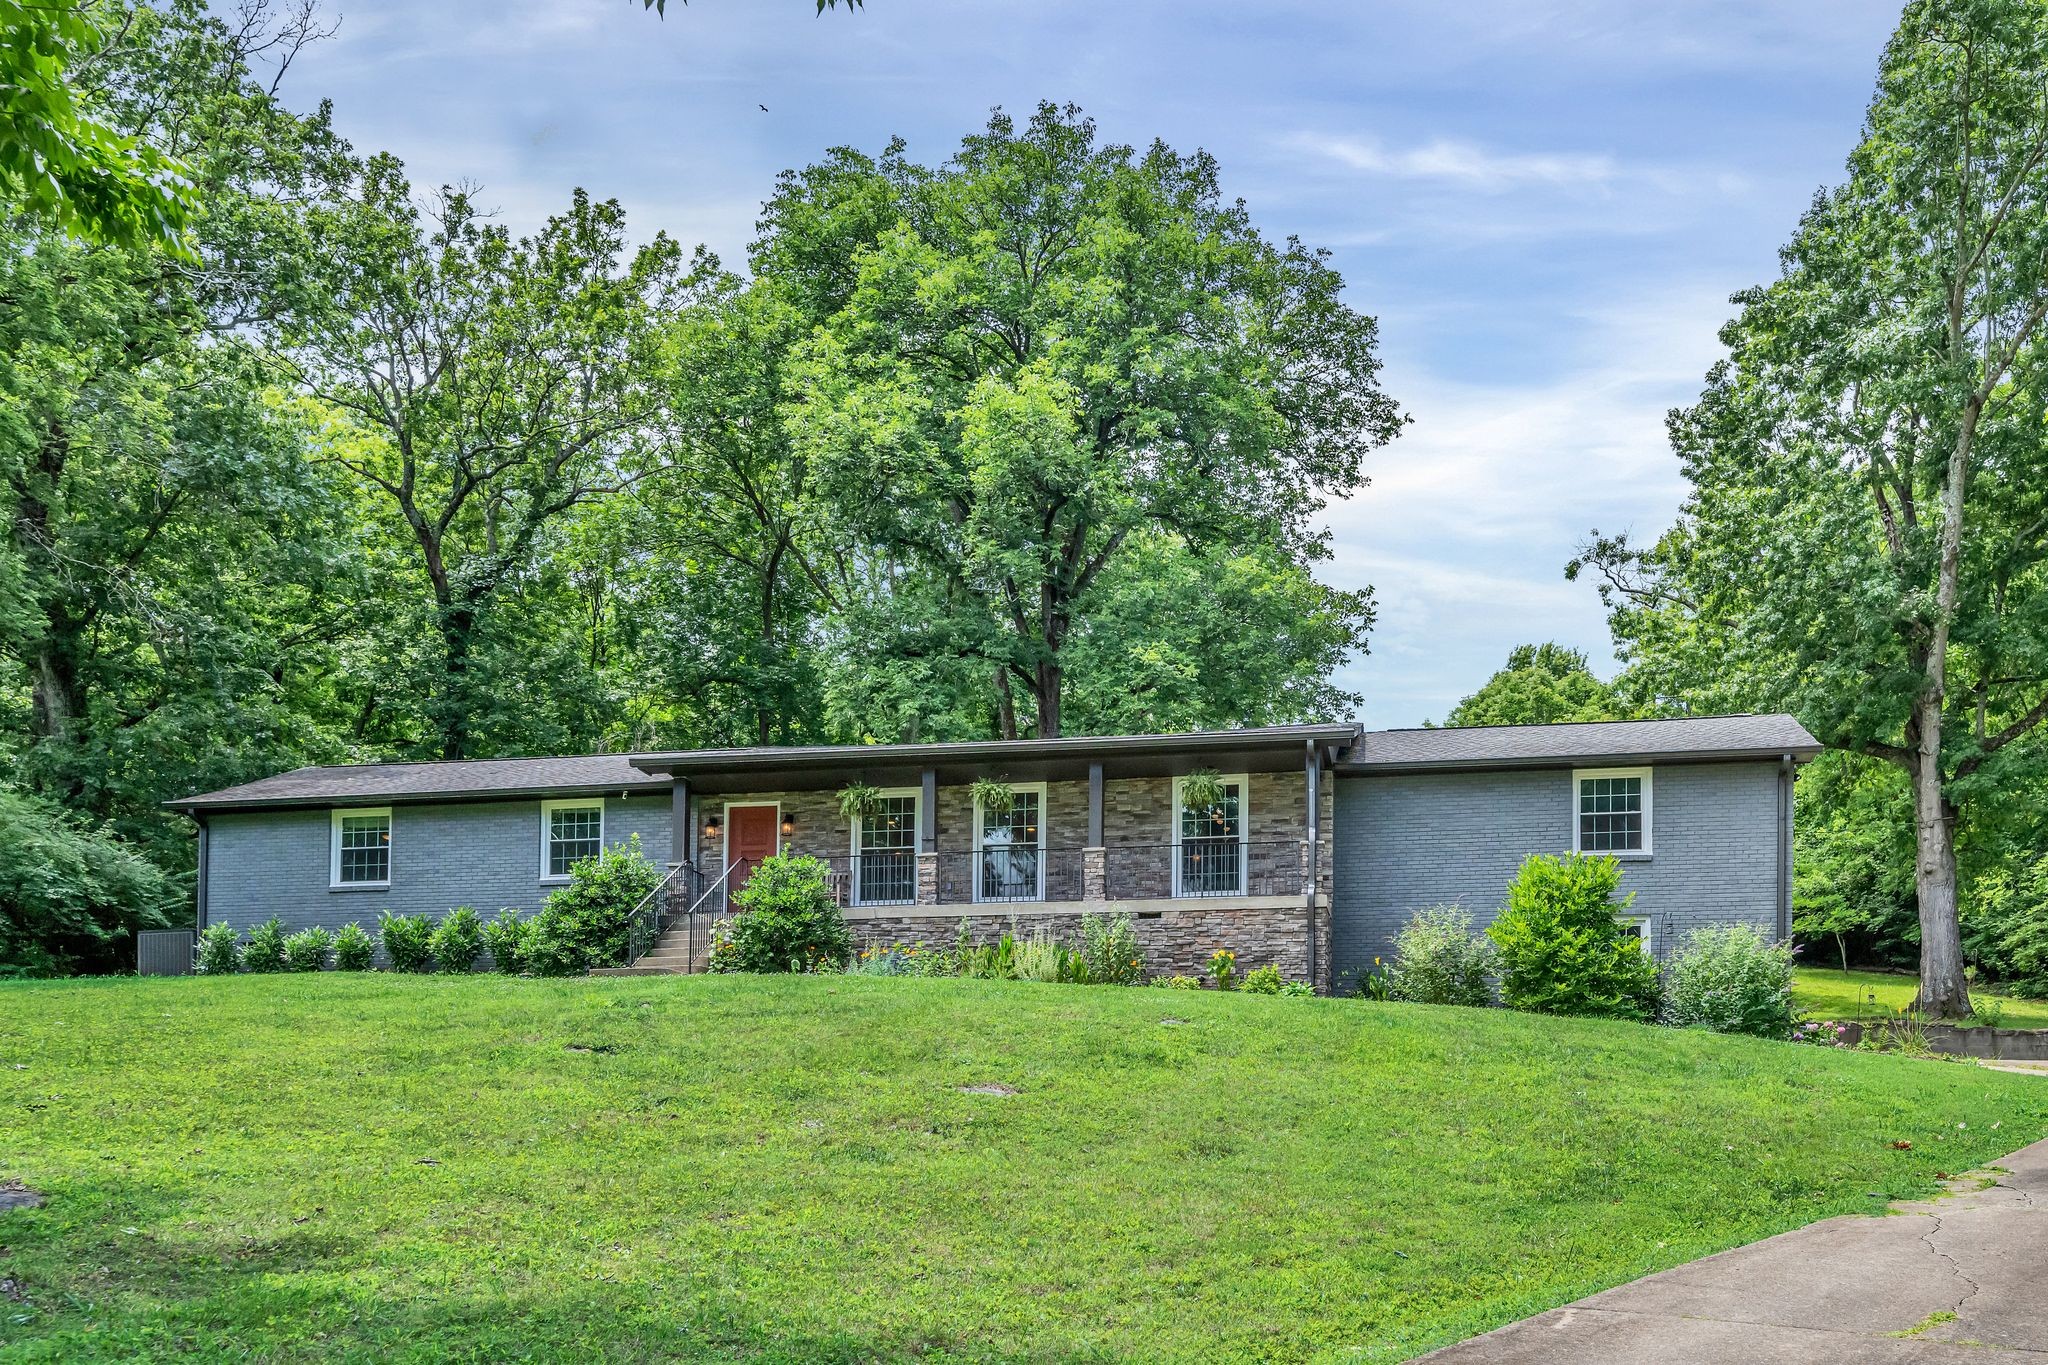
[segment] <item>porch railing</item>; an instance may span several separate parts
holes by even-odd
[[[941,851],[938,855],[938,896],[942,904],[988,904],[1081,900],[1085,892],[1085,854],[1081,848],[989,847],[978,850]]]
[[[1104,850],[1105,894],[1111,900],[1295,895],[1304,891],[1303,840],[1242,840],[1226,836],[1194,838],[1152,845],[1112,845]]]

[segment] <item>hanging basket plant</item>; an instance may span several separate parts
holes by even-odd
[[[1180,789],[1183,808],[1192,811],[1205,811],[1224,802],[1228,794],[1226,785],[1215,770],[1201,767],[1180,778]]]
[[[858,821],[879,811],[882,804],[882,795],[879,788],[865,782],[855,781],[842,788],[838,795],[840,812],[849,820]]]
[[[972,799],[984,813],[1000,816],[1008,815],[1015,806],[1015,792],[1009,783],[1003,780],[982,778],[974,781],[971,785]]]

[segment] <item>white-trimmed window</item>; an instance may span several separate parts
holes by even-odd
[[[917,846],[921,799],[918,788],[882,790],[876,810],[853,821],[854,904],[859,905],[914,904],[917,887]]]
[[[598,855],[603,846],[604,800],[597,798],[553,800],[541,802],[540,849],[540,877],[545,882],[567,881],[574,864]]]
[[[1046,783],[1014,785],[1010,809],[1002,812],[985,809],[977,799],[974,812],[976,840],[974,900],[984,902],[1044,900],[1044,871]]]
[[[1644,767],[1574,771],[1573,776],[1573,846],[1576,852],[1592,855],[1610,855],[1622,858],[1649,857],[1652,847],[1652,769]]]
[[[389,886],[392,819],[390,807],[336,809],[331,812],[330,884],[332,888],[375,888]]]
[[[1616,924],[1624,937],[1635,939],[1644,953],[1653,955],[1654,951],[1652,923],[1647,915],[1617,915]]]
[[[1248,781],[1245,775],[1222,776],[1223,799],[1209,806],[1191,807],[1184,803],[1181,780],[1173,779],[1173,828],[1175,833],[1173,895],[1184,897],[1244,895],[1249,857]]]

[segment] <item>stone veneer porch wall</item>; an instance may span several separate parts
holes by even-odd
[[[1186,901],[1135,922],[1152,974],[1197,974],[1217,947],[1237,951],[1241,970],[1275,962],[1288,979],[1309,979],[1305,906],[1250,910],[1223,898]],[[700,864],[711,869],[723,864],[723,837],[706,841],[701,830],[706,817],[731,805],[779,803],[784,815],[796,815],[795,833],[783,842],[785,852],[842,859],[851,851],[851,832],[834,791],[809,790],[692,796],[692,818]],[[1172,842],[1173,778],[1163,777],[1106,780],[1104,795],[1104,842],[1113,860],[1117,848],[1152,848]],[[1306,784],[1302,772],[1248,774],[1248,839],[1255,845],[1299,841],[1306,825]],[[1331,896],[1333,872],[1334,781],[1324,776],[1318,868],[1315,986],[1327,992],[1331,979]],[[850,920],[859,947],[898,943],[951,944],[960,914],[926,914]],[[1046,842],[1049,849],[1079,849],[1087,843],[1087,782],[1047,783]],[[937,787],[937,845],[946,853],[973,848],[971,791],[962,783]],[[1079,935],[1078,913],[1034,911],[1032,902],[1017,902],[1014,917],[1021,933],[1043,924],[1050,932],[1071,938]],[[978,940],[994,939],[1011,926],[1010,911],[960,904]],[[1254,851],[1254,873],[1299,867],[1299,848]],[[1164,882],[1166,861],[1161,855],[1159,877]]]
[[[1306,908],[1300,905],[1276,908],[1238,908],[1195,903],[1186,907],[1134,914],[1134,925],[1149,975],[1204,975],[1211,954],[1220,948],[1235,952],[1240,973],[1271,964],[1288,980],[1308,980]],[[924,945],[949,948],[955,941],[961,916],[927,915],[848,919],[857,950],[871,947]],[[1020,905],[1020,914],[990,913],[979,907],[962,907],[976,942],[992,942],[1008,931],[1024,938],[1039,930],[1078,946],[1080,931],[1080,913],[1031,911]],[[1111,913],[1119,907],[1104,903],[1100,911]]]

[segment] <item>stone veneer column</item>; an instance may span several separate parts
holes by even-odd
[[[938,904],[939,856],[936,852],[921,852],[917,856],[916,904],[933,905]]]
[[[1082,896],[1085,901],[1106,901],[1106,850],[1101,847],[1088,847],[1083,850],[1084,868]]]

